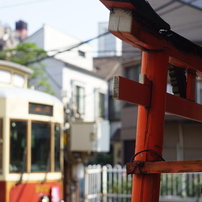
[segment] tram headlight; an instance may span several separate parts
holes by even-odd
[[[50,201],[48,196],[47,195],[43,195],[42,197],[41,195],[40,202],[49,202]]]

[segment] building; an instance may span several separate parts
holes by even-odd
[[[48,25],[43,25],[43,27],[27,38],[24,42],[29,42],[36,43],[38,47],[42,48],[48,53],[48,57],[42,61],[46,66],[46,72],[54,92],[58,98],[62,99],[64,103],[67,108],[67,112],[71,114],[71,118],[76,120],[91,121],[97,120],[99,118],[107,119],[107,82],[101,77],[96,74],[93,70],[93,66],[92,51],[91,47],[87,44],[79,44],[82,42]]]
[[[72,198],[76,197],[79,185],[77,182],[82,178],[84,170],[83,163],[95,154],[102,152],[107,153],[109,150],[110,141],[109,132],[110,128],[108,120],[108,83],[103,77],[103,76],[96,73],[93,68],[92,47],[88,44],[82,43],[81,41],[58,30],[49,25],[43,25],[43,27],[27,38],[24,42],[29,42],[37,44],[38,47],[43,49],[47,52],[48,56],[42,61],[45,66],[45,71],[49,81],[56,96],[64,102],[65,118],[65,140],[67,141],[65,151],[66,161],[64,170],[65,180],[65,184],[75,186],[75,192],[72,192],[72,190],[68,189],[66,195],[71,196]]]
[[[103,36],[98,39],[98,57],[107,57],[112,56],[110,57],[117,56],[121,56],[122,52],[122,41],[113,35],[111,34],[110,34]],[[106,33],[108,30],[108,22],[100,22],[98,25],[98,34],[100,35]]]
[[[93,59],[94,65],[94,70],[98,75],[102,77],[107,81],[108,85],[108,112],[108,116],[110,124],[110,129],[111,149],[111,153],[113,157],[113,164],[121,163],[120,138],[121,118],[121,116],[120,118],[121,112],[122,102],[118,100],[113,99],[113,76],[117,76],[122,74],[122,57],[116,56],[109,56],[103,57],[105,56],[101,57],[96,57]]]
[[[11,48],[13,48],[21,42],[27,37],[27,23],[21,20],[20,20],[16,22],[15,30],[12,30],[9,26],[0,24],[0,50],[5,50]]]

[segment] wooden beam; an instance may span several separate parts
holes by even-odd
[[[151,162],[135,161],[131,163],[127,163],[126,166],[127,170],[127,174],[148,174],[167,173],[177,173],[196,172],[202,172],[202,160],[191,160],[189,161],[159,161]]]
[[[191,101],[186,99],[175,96],[167,93],[166,96],[166,112],[185,118],[200,122],[202,122],[202,105]]]
[[[115,76],[114,78],[114,82],[113,97],[116,99],[128,102],[133,104],[137,104],[142,105],[146,107],[149,107],[150,103],[151,93],[151,89],[149,85],[139,83],[125,78],[120,76]]]
[[[146,80],[148,81],[144,81],[145,85],[125,78],[123,77],[117,76],[115,77],[114,78],[114,98],[120,100],[134,104],[141,105],[145,107],[149,107],[150,106],[151,94],[151,81],[150,83],[147,78]],[[166,105],[165,112],[179,116],[185,118],[197,121],[202,122],[202,105],[186,99],[173,95],[166,93]]]
[[[134,5],[131,4],[130,1],[126,2],[128,1],[122,2],[124,1],[111,1],[107,0],[109,1],[104,0],[100,0],[107,8],[111,10],[111,9],[116,8],[117,8],[131,9],[131,10],[135,9]]]

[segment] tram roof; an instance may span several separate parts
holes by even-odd
[[[25,73],[30,74],[30,76],[33,72],[34,71],[29,68],[23,65],[16,63],[8,61],[2,60],[0,60],[0,66],[6,66],[10,68],[19,70],[24,72]]]
[[[39,91],[31,89],[23,88],[10,87],[0,86],[0,98],[23,99],[27,99],[28,101],[35,102],[43,104],[53,104],[58,103],[62,104],[62,101],[60,100],[56,97],[52,95]]]

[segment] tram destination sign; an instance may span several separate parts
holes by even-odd
[[[36,103],[31,103],[30,101],[29,106],[29,114],[36,114],[40,115],[53,116],[53,106],[49,105],[42,104]]]

